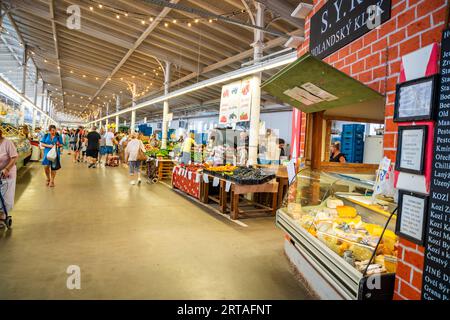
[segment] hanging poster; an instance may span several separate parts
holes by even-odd
[[[250,115],[252,99],[252,92],[251,88],[252,88],[251,84],[252,78],[247,78],[242,81],[241,86],[241,92],[238,117],[238,122],[245,122],[250,120]]]
[[[222,93],[220,107],[219,124],[234,124],[238,122],[245,122],[250,120],[250,114],[252,97],[251,86],[251,78],[243,80],[226,85],[222,87]]]

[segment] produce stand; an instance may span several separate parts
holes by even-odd
[[[272,182],[259,185],[241,185],[232,183],[231,188],[231,202],[230,211],[231,219],[235,220],[242,216],[251,216],[255,214],[267,213],[271,215],[275,215],[278,207],[278,182]],[[268,193],[272,194],[272,207],[266,206],[253,201],[246,200],[241,198],[241,195],[249,194],[249,193],[253,194],[262,193]]]
[[[252,184],[244,184],[237,181],[230,176],[204,170],[203,175],[205,176],[201,180],[201,202],[208,204],[212,201],[219,205],[220,211],[224,214],[229,213],[231,218],[235,220],[241,217],[251,217],[257,214],[266,214],[275,215],[278,205],[278,182],[274,181],[275,175],[268,176],[262,183]],[[272,206],[267,206],[251,200],[246,199],[243,195],[252,194],[254,196],[261,193],[268,193],[272,195]],[[211,183],[215,181],[219,190],[219,194],[211,195],[210,193]],[[229,189],[227,192],[227,184],[229,184]]]
[[[200,199],[200,184],[201,186],[200,180],[201,174],[198,169],[194,170],[187,167],[176,166],[173,168],[172,181],[172,187],[181,191],[197,199]]]

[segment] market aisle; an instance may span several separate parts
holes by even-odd
[[[275,227],[273,218],[247,220],[248,228],[244,228],[208,213],[164,186],[144,184],[140,187],[132,187],[127,184],[126,170],[119,168],[88,169],[83,165],[74,165],[66,157],[63,162],[63,169],[57,178],[55,189],[48,189],[44,184],[42,168],[34,163],[23,175],[18,184],[16,206],[14,213],[14,229],[9,233],[0,232],[0,299],[246,299],[304,299],[309,297],[291,273],[282,249],[284,235]],[[81,290],[70,291],[66,287],[68,265],[78,265],[81,269]]]

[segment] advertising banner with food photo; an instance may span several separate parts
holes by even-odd
[[[251,90],[251,78],[250,78],[223,86],[221,99],[220,110],[219,123],[224,124],[229,124],[248,121],[250,120],[250,113],[252,97]]]

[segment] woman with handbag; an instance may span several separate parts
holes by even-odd
[[[47,180],[46,184],[50,187],[55,187],[55,182],[56,172],[61,168],[60,155],[60,148],[62,145],[62,141],[61,137],[57,132],[56,126],[52,125],[49,127],[49,131],[40,142],[41,145],[44,149],[44,155],[42,164],[44,168]]]
[[[146,161],[147,159],[145,152],[145,147],[142,141],[138,139],[138,133],[131,133],[131,140],[127,144],[125,151],[125,158],[129,165],[130,183],[132,185],[141,184],[141,165],[142,161]],[[137,181],[134,179],[137,174]]]

